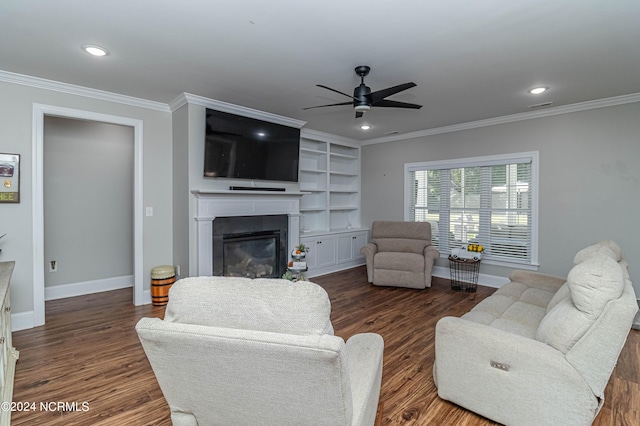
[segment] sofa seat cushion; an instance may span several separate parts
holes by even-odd
[[[573,267],[567,276],[567,285],[571,296],[562,300],[550,309],[540,323],[536,335],[536,339],[553,347],[566,354],[596,321],[609,301],[619,298],[624,290],[625,280],[622,269],[618,263],[606,254],[599,257],[592,257]]]
[[[468,312],[462,318],[530,338],[535,338],[539,323],[545,316],[547,307],[554,294],[553,292],[516,282],[510,282],[499,289],[491,296],[483,300]]]
[[[333,329],[330,319],[331,308],[329,298],[325,290],[318,285],[308,281],[293,282],[281,279],[253,279],[237,277],[192,277],[182,279],[175,283],[170,290],[164,320],[170,322],[216,327],[301,335],[314,335],[333,334]]]
[[[375,268],[376,269],[394,270],[418,273],[423,273],[425,268],[425,263],[424,256],[416,253],[394,252],[380,252],[375,254],[374,260]]]

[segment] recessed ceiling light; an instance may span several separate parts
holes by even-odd
[[[105,49],[101,47],[93,45],[84,45],[83,44],[82,49],[91,55],[100,57],[108,55],[108,51]]]
[[[361,125],[360,128],[363,130],[368,130],[372,127],[369,125],[363,124],[365,125]]]
[[[529,90],[527,91],[531,94],[535,94],[534,95],[540,94],[548,90],[548,87],[537,87]]]

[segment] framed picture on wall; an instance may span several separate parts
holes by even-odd
[[[0,153],[0,180],[1,184],[0,189],[0,203],[20,203],[20,184],[20,154],[14,154]]]

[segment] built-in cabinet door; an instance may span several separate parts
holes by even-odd
[[[342,234],[338,236],[338,263],[343,263],[351,261],[353,258],[353,253],[352,244],[353,234]]]
[[[9,360],[9,351],[11,340],[10,310],[9,306],[10,300],[9,288],[7,288],[5,299],[2,301],[0,317],[0,391],[4,391],[4,386],[8,386],[5,382],[6,374],[5,374]]]
[[[368,243],[368,231],[363,231],[361,232],[357,232],[353,234],[352,239],[352,251],[353,255],[352,256],[353,260],[363,259],[364,255],[361,254],[360,249]]]
[[[344,263],[360,259],[364,257],[360,252],[360,249],[367,243],[368,235],[367,231],[360,231],[351,233],[341,234],[338,238],[338,263]]]
[[[306,258],[308,268],[320,268],[333,265],[336,263],[336,237],[332,235],[327,236],[320,236],[316,237],[302,238],[301,242],[309,246],[309,251]]]

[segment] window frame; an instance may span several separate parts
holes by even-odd
[[[523,269],[537,270],[539,265],[538,252],[539,192],[539,151],[526,152],[464,158],[410,163],[404,163],[404,221],[414,221],[410,215],[411,209],[412,189],[411,172],[423,170],[448,170],[461,168],[486,167],[530,162],[531,166],[530,187],[529,186],[531,205],[531,252],[530,259],[518,261],[517,259],[494,259],[483,257],[483,263],[494,265]],[[444,253],[441,249],[441,258],[447,258],[450,253]],[[451,207],[447,206],[447,211],[451,211]]]

